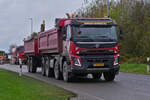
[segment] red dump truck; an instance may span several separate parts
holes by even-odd
[[[35,73],[38,67],[41,67],[42,71],[42,75],[45,75],[49,77],[55,76],[55,79],[62,79],[65,81],[71,81],[74,76],[85,76],[88,74],[92,74],[92,75],[94,79],[99,79],[102,75],[103,74],[105,80],[108,81],[113,81],[115,77],[116,74],[118,74],[120,66],[119,61],[119,52],[118,37],[122,37],[122,29],[118,28],[121,31],[117,32],[117,30],[118,26],[115,21],[109,18],[64,18],[56,19],[55,24],[56,22],[55,28],[42,32],[39,32],[37,37],[35,38],[29,39],[25,39],[24,42],[25,54],[28,58],[28,71],[34,73]]]
[[[27,61],[27,59],[24,55],[23,57],[24,53],[24,46],[17,46],[13,48],[12,47],[11,54],[11,64],[19,64],[19,59],[20,57],[22,61],[25,65]]]

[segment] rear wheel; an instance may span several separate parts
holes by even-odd
[[[108,81],[113,81],[115,78],[116,73],[114,71],[110,71],[108,72],[104,72],[103,75],[105,80]]]
[[[32,58],[31,57],[30,64],[30,72],[35,73],[36,73],[36,67],[34,63],[34,59]]]
[[[42,68],[41,66],[42,71],[42,75],[45,76],[45,60],[46,59],[42,58]]]
[[[53,77],[54,75],[53,69],[51,68],[50,67],[50,62],[49,58],[47,58],[45,64],[46,62],[45,67],[46,65],[46,69],[45,73],[46,71],[46,76],[49,77]]]
[[[60,70],[59,63],[56,59],[54,69],[54,73],[55,79],[59,80],[60,78],[61,80],[61,75]]]
[[[63,78],[65,82],[70,82],[71,80],[71,76],[69,76],[68,65],[66,61],[65,61],[63,65]]]
[[[30,59],[28,59],[27,64],[27,69],[29,73],[30,71]]]
[[[102,75],[102,73],[94,73],[92,74],[93,78],[94,79],[100,79]]]

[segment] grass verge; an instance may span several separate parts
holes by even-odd
[[[17,73],[7,71],[3,70],[0,69],[0,100],[66,100],[66,98],[74,97],[75,95],[75,94],[69,91],[67,91],[63,89],[56,86],[45,83],[41,81],[36,80],[25,76],[19,77]]]
[[[120,68],[121,66],[120,71],[123,72],[135,73],[139,74],[148,74],[150,75],[150,71],[149,73],[147,73],[147,69],[146,66],[148,65],[144,64],[121,64]]]

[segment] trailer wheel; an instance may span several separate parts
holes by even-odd
[[[54,69],[54,73],[55,79],[59,80],[60,78],[61,80],[61,76],[59,64],[57,60],[56,59]]]
[[[46,71],[46,76],[49,77],[53,77],[54,76],[54,72],[52,68],[50,68],[50,62],[49,58],[47,58],[45,63],[46,69],[45,73]]]
[[[65,82],[71,82],[71,76],[69,74],[68,69],[68,65],[66,61],[63,63],[63,78]]]
[[[28,59],[27,64],[27,69],[29,73],[30,71],[30,59]]]
[[[102,75],[102,73],[94,73],[92,74],[93,78],[94,79],[100,79]]]
[[[35,73],[36,73],[36,66],[35,66],[33,58],[31,58],[30,63],[30,72]]]
[[[105,80],[108,81],[113,81],[115,78],[116,73],[114,71],[110,71],[108,72],[104,72],[103,75]]]
[[[46,59],[42,58],[42,66],[41,67],[42,71],[42,75],[45,76],[46,75],[45,68],[45,60]]]

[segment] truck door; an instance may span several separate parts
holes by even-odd
[[[70,44],[71,32],[71,26],[69,25],[67,25],[67,31],[66,44],[67,51],[69,54]]]

